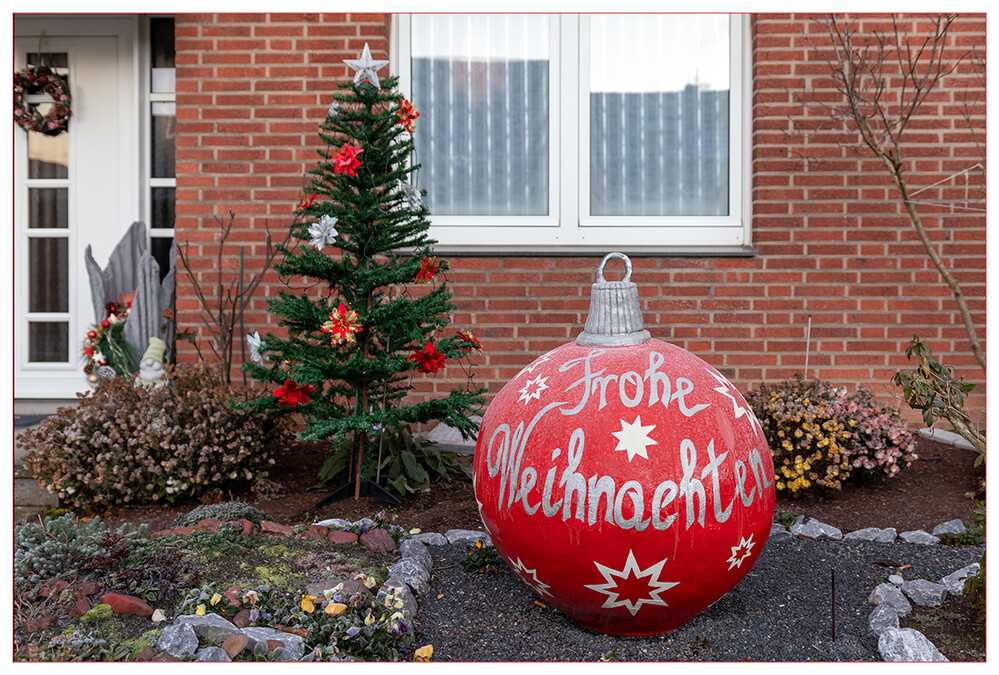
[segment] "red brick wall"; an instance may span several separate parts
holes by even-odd
[[[978,385],[970,403],[984,411],[985,379],[972,358],[954,301],[926,256],[888,178],[873,159],[842,145],[850,140],[813,106],[803,107],[794,92],[809,91],[811,100],[837,101],[827,67],[814,50],[829,42],[824,28],[807,15],[755,15],[752,24],[752,223],[755,258],[669,258],[632,256],[647,326],[654,336],[682,346],[711,362],[743,389],[803,372],[807,318],[812,318],[809,374],[854,388],[861,383],[886,398],[891,373],[905,365],[904,348],[917,331],[941,358]],[[348,75],[341,59],[354,57],[367,41],[375,58],[388,58],[389,18],[384,15],[307,15],[178,15],[177,20],[178,102],[178,242],[190,241],[205,280],[214,280],[214,215],[234,210],[239,230],[230,239],[247,247],[247,267],[261,257],[264,226],[283,233],[319,146],[316,131],[336,84]],[[576,337],[586,319],[589,290],[600,257],[507,257],[450,257],[457,326],[471,328],[486,349],[476,360],[476,377],[494,392],[535,356]],[[922,110],[909,133],[907,174],[913,190],[928,186],[984,160],[984,80],[969,55]],[[985,217],[982,172],[974,171],[918,194],[921,200],[954,204],[945,208],[921,205],[920,212],[934,242],[964,288],[983,342],[985,337]],[[951,56],[975,49],[984,58],[985,19],[963,16],[951,29]],[[269,330],[263,297],[282,288],[272,273],[245,318],[247,330]],[[178,309],[181,323],[193,328],[199,313],[190,284],[178,273]],[[419,391],[444,390],[463,379],[454,368],[450,377],[418,380]],[[864,17],[861,30],[885,29],[884,17]],[[194,359],[193,350],[180,343],[181,359]],[[903,29],[913,29],[913,19],[902,16]]]

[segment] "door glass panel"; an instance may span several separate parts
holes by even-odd
[[[590,211],[592,215],[624,216],[717,216],[728,215],[730,50],[728,15],[593,15],[591,19],[590,72]],[[656,64],[651,67],[622,67],[620,54],[635,64]]]
[[[63,229],[68,228],[68,188],[32,188],[28,190],[29,198],[29,216],[28,220],[30,229],[54,228]]]
[[[29,312],[68,312],[69,285],[68,280],[68,239],[61,237],[57,238],[30,238],[29,243]]]
[[[166,274],[171,270],[170,252],[173,242],[173,238],[167,237],[150,237],[150,251],[159,266],[160,278],[161,283]]]
[[[175,57],[174,34],[174,18],[150,18],[151,55],[151,90],[155,93],[167,93],[175,91]]]
[[[68,178],[68,163],[69,133],[65,132],[54,137],[31,131],[27,136],[28,166],[28,179],[63,179]],[[51,104],[39,104],[38,110],[42,115],[46,113]]]
[[[175,116],[176,104],[172,102],[160,102],[152,104],[152,146],[151,150],[152,162],[152,178],[170,178],[175,177],[175,137],[176,121]]]
[[[166,188],[151,188],[152,201],[151,212],[151,227],[154,229],[170,229],[174,228],[175,222],[175,188],[170,187]]]
[[[68,322],[29,322],[29,362],[67,362],[69,358]]]
[[[29,66],[38,66],[45,65],[51,68],[64,78],[68,71],[68,53],[64,52],[43,52],[41,53],[27,53],[26,58]]]

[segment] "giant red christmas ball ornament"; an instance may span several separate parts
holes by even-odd
[[[536,359],[507,384],[491,403],[481,423],[474,463],[475,491],[483,523],[500,555],[538,595],[584,627],[607,633],[638,635],[662,633],[681,626],[733,588],[750,570],[769,536],[775,503],[773,462],[760,425],[740,393],[716,368],[679,347],[654,339],[643,329],[636,286],[630,282],[630,261],[621,254],[609,254],[602,263],[592,292],[590,316],[580,337]],[[628,271],[622,282],[603,281],[603,267],[612,258],[624,259]]]

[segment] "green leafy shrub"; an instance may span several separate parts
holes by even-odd
[[[14,588],[32,586],[35,590],[44,581],[50,579],[78,579],[93,575],[117,561],[125,560],[127,556],[143,557],[150,545],[145,524],[134,530],[128,530],[125,524],[115,530],[109,530],[98,516],[84,523],[69,512],[57,518],[46,518],[40,522],[14,525]],[[111,561],[106,567],[103,561]]]
[[[806,380],[799,377],[773,385],[764,384],[749,393],[747,399],[760,422],[774,458],[776,470],[776,489],[795,495],[817,486],[838,490],[847,479],[893,476],[915,459],[913,438],[898,410],[874,400],[871,392],[861,389],[852,395],[821,380]]]
[[[487,546],[480,540],[475,543],[474,547],[470,547],[465,559],[461,563],[463,571],[471,573],[482,573],[496,569],[495,566],[499,563],[500,559],[494,547]]]
[[[269,518],[265,513],[245,502],[234,502],[230,501],[211,504],[206,504],[198,506],[188,513],[177,517],[173,523],[173,527],[183,527],[192,526],[205,519],[213,518],[226,523],[246,519],[259,526],[261,522]]]
[[[126,503],[175,502],[190,499],[211,499],[224,491],[265,486],[273,449],[288,439],[286,423],[230,404],[234,393],[200,368],[184,365],[168,370],[167,385],[153,388],[134,385],[132,380],[116,376],[82,398],[75,407],[67,407],[21,435],[21,442],[29,451],[23,461],[33,471],[41,486],[78,509]]]

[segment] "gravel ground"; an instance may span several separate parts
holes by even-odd
[[[464,546],[429,546],[435,564],[430,590],[419,602],[417,633],[419,644],[434,644],[434,661],[600,661],[881,661],[875,638],[868,634],[867,619],[873,607],[867,599],[874,587],[894,571],[873,561],[888,560],[910,567],[902,571],[905,579],[938,579],[968,564],[979,561],[984,547],[878,543],[861,541],[817,541],[795,538],[768,542],[751,572],[731,591],[685,626],[660,636],[626,637],[601,634],[579,627],[553,607],[543,608],[534,603],[537,597],[504,563],[497,570],[481,574],[464,573],[459,564],[466,554]],[[830,569],[835,569],[837,610],[835,643],[831,637]]]

